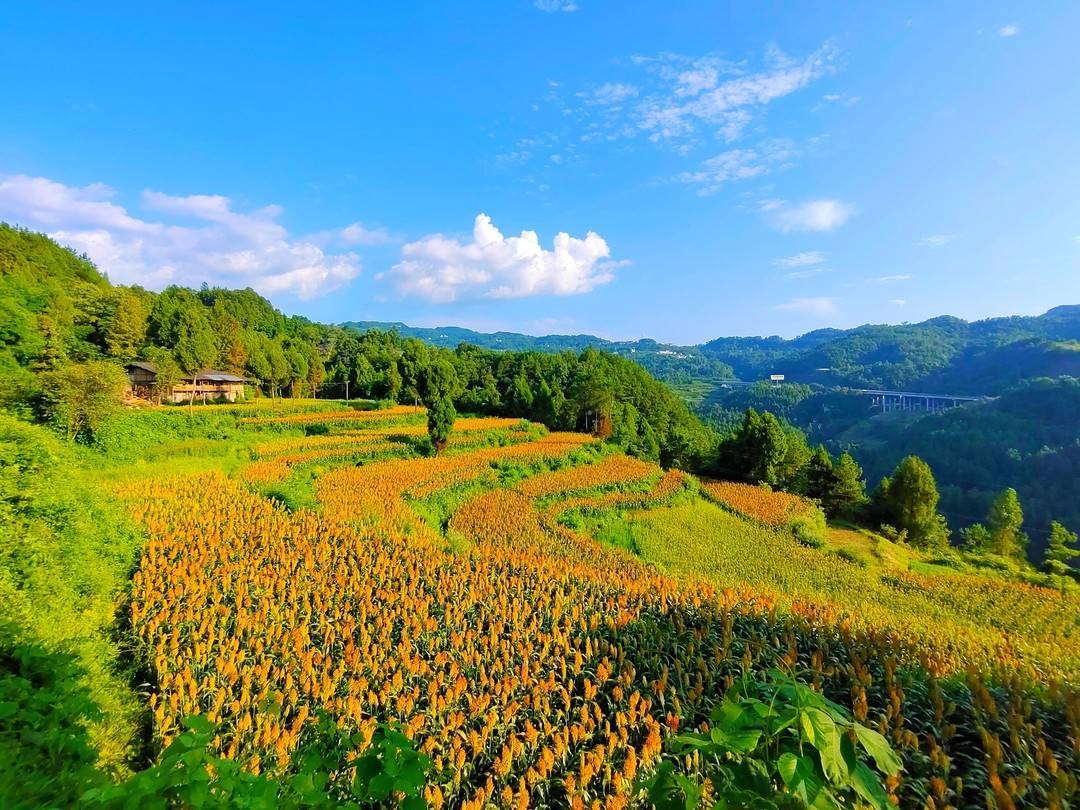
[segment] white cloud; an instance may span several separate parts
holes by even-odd
[[[637,87],[627,83],[610,82],[601,85],[591,92],[578,93],[577,96],[590,103],[608,106],[624,102],[637,96],[639,92]]]
[[[832,104],[841,104],[849,107],[857,105],[861,101],[861,97],[842,93],[830,93],[823,96],[823,101]]]
[[[785,303],[772,307],[776,310],[808,313],[818,315],[823,315],[835,313],[837,309],[837,299],[830,297],[810,297],[806,298],[797,298]]]
[[[534,0],[534,7],[546,13],[565,12],[573,12],[578,10],[578,6],[574,0]]]
[[[89,256],[115,282],[160,287],[173,283],[196,286],[204,282],[232,286],[251,286],[263,293],[291,293],[311,298],[343,285],[360,273],[360,258],[351,252],[330,254],[312,239],[295,239],[276,221],[283,211],[279,206],[268,206],[248,212],[235,211],[231,199],[217,195],[172,196],[158,191],[144,191],[141,198],[142,207],[159,215],[160,221],[139,218],[114,201],[115,191],[101,183],[80,187],[69,186],[46,178],[12,175],[0,177],[0,219],[47,232],[50,236]]]
[[[771,139],[761,143],[755,148],[729,150],[704,161],[698,170],[693,172],[684,172],[679,175],[679,180],[686,184],[699,186],[698,193],[704,195],[715,193],[727,182],[747,179],[769,173],[774,168],[783,168],[789,165],[791,160],[799,154],[792,142],[786,139]]]
[[[793,271],[785,274],[784,278],[793,280],[809,278],[823,274],[832,272],[831,269],[819,267],[812,267],[810,268],[798,271]]]
[[[834,199],[822,199],[793,204],[783,200],[767,200],[760,207],[770,225],[782,232],[809,232],[830,231],[844,224],[854,214],[854,208],[850,205]]]
[[[820,251],[805,251],[794,255],[774,260],[773,264],[780,267],[792,268],[820,264],[825,261],[825,254]]]
[[[907,281],[912,279],[912,276],[908,274],[898,274],[894,275],[889,275],[880,277],[877,279],[878,283],[885,284]]]
[[[637,125],[654,140],[691,136],[700,125],[718,126],[723,137],[729,141],[738,137],[750,121],[755,110],[799,90],[832,71],[837,52],[830,43],[801,60],[792,59],[774,47],[766,53],[767,67],[755,72],[748,72],[737,66],[727,65],[712,57],[693,59],[673,54],[639,59],[639,63],[650,64],[669,85],[646,100],[640,107]]]
[[[483,212],[476,217],[471,242],[434,233],[402,246],[402,260],[378,278],[391,282],[401,296],[422,298],[434,303],[480,298],[505,299],[547,295],[574,295],[588,292],[613,280],[615,269],[622,263],[610,261],[610,249],[603,238],[590,230],[582,240],[561,232],[556,235],[551,251],[543,248],[535,231],[523,231],[518,237],[505,237]]]
[[[915,245],[921,247],[940,247],[945,245],[957,238],[955,234],[937,234],[923,237],[915,241]]]
[[[389,244],[398,241],[387,229],[380,227],[369,227],[360,222],[355,222],[339,230],[340,238],[345,244],[350,245],[372,246]]]
[[[1020,32],[1020,26],[1014,23],[1010,23],[1000,28],[998,33],[1001,37],[1008,38],[1015,36]]]
[[[906,299],[894,298],[895,299],[890,299],[889,303],[890,303],[896,306],[905,306],[907,302]]]

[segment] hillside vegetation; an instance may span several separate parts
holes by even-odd
[[[1035,806],[1076,793],[1074,693],[1063,685],[1080,679],[1076,596],[972,574],[928,574],[889,564],[866,567],[831,546],[807,547],[790,529],[746,521],[701,499],[694,480],[604,448],[589,435],[553,433],[500,419],[462,419],[461,440],[433,459],[418,456],[410,435],[424,415],[414,409],[352,410],[307,401],[274,411],[258,405],[219,406],[194,417],[208,444],[191,456],[191,439],[177,439],[151,464],[134,467],[102,458],[99,483],[122,501],[147,538],[123,611],[135,659],[153,685],[146,697],[129,696],[128,712],[144,700],[152,734],[142,745],[155,752],[176,742],[186,715],[201,714],[217,728],[211,749],[266,775],[290,773],[321,710],[356,732],[360,750],[384,723],[397,723],[430,763],[423,794],[429,805],[602,803],[616,807],[632,798],[634,779],[662,761],[671,730],[701,727],[734,675],[778,667],[805,674],[899,751],[906,771],[884,785],[905,807],[932,797],[936,806],[967,806],[996,790],[1015,804]],[[190,420],[184,409],[147,409],[131,418]],[[1026,772],[1025,781],[988,779],[989,774]],[[309,497],[307,507],[281,500],[280,492]],[[44,624],[67,607],[38,608]],[[613,547],[621,524],[629,527],[628,542]],[[284,465],[268,479],[260,470],[269,461]],[[95,783],[87,773],[74,773],[75,787]],[[250,460],[233,466],[238,450]],[[63,566],[44,560],[42,572]]]
[[[917,456],[903,458],[869,497],[855,457],[810,447],[797,428],[750,408],[721,432],[703,424],[681,399],[636,362],[593,347],[555,353],[436,347],[385,330],[362,333],[285,316],[252,291],[169,288],[160,293],[113,286],[86,262],[34,234],[2,227],[4,304],[18,317],[0,352],[5,384],[0,436],[0,797],[11,807],[394,806],[417,808],[695,806],[693,796],[756,807],[1067,807],[1080,800],[1080,594],[1074,580],[1075,535],[1059,525],[1043,573],[1024,562],[1019,499],[1011,489],[995,497],[986,529],[966,534],[967,550],[949,549],[932,470]],[[161,370],[160,394],[179,373],[224,367],[250,380],[241,402],[164,405],[122,398],[124,363],[138,356]],[[1074,390],[1057,381],[993,405],[1069,424]]]

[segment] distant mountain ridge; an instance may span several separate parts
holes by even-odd
[[[969,322],[952,316],[941,316],[914,324],[886,325],[869,324],[849,329],[824,328],[790,339],[778,337],[721,337],[693,347],[668,344],[645,338],[632,341],[612,341],[588,334],[533,336],[512,332],[484,333],[460,327],[427,328],[375,321],[348,322],[341,325],[358,329],[390,329],[449,349],[464,341],[489,349],[552,351],[579,350],[593,346],[636,359],[656,374],[675,383],[709,379],[714,382],[729,375],[753,381],[777,372],[799,382],[832,386],[909,388],[917,385],[959,394],[995,394],[1027,378],[1069,376],[1080,377],[1080,305],[1060,305],[1039,316],[1008,316]]]
[[[345,328],[352,328],[362,331],[377,329],[387,331],[396,331],[403,336],[414,337],[444,348],[453,348],[462,342],[492,349],[551,351],[573,350],[578,351],[590,346],[607,348],[614,345],[632,345],[641,341],[612,341],[589,334],[535,336],[522,333],[502,331],[486,333],[462,327],[451,326],[429,327],[413,327],[401,322],[359,321],[350,321],[339,324]]]

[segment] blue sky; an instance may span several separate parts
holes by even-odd
[[[115,281],[157,288],[170,283],[254,286],[285,310],[321,320],[373,319],[537,332],[588,332],[619,338],[646,336],[687,344],[729,334],[796,334],[818,327],[1041,312],[1056,304],[1080,302],[1080,49],[1080,3],[668,3],[591,0],[505,0],[478,3],[296,4],[17,4],[0,19],[0,75],[7,77],[0,119],[0,219],[47,231],[91,256]]]

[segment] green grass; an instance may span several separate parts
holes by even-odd
[[[913,653],[920,648],[989,666],[1004,649],[1023,666],[1052,670],[1072,680],[1080,678],[1080,638],[1076,616],[1080,615],[1080,598],[1005,580],[951,571],[923,577],[900,564],[905,549],[891,549],[871,536],[857,539],[846,533],[839,535],[846,542],[817,549],[802,546],[786,532],[768,530],[743,520],[710,503],[700,500],[649,510],[629,517],[635,544],[642,558],[679,577],[701,577],[723,587],[747,586],[773,593],[781,609],[793,609],[806,600],[846,616],[853,626],[872,632],[890,632]]]

